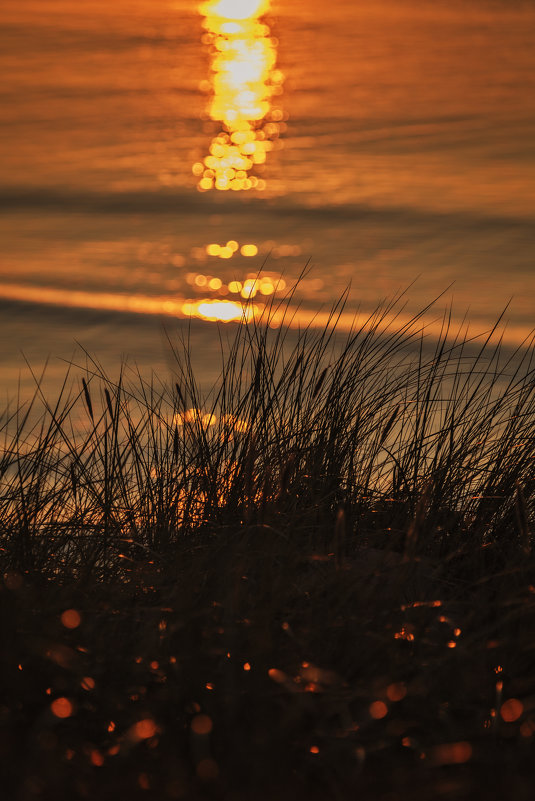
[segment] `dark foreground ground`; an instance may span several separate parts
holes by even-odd
[[[4,797],[25,799],[88,798],[181,798],[458,799],[463,798],[532,799],[535,786],[535,561],[513,548],[485,547],[476,554],[462,548],[439,561],[401,556],[396,551],[367,548],[343,557],[331,551],[334,538],[312,552],[302,549],[285,528],[251,526],[204,537],[148,563],[133,563],[124,583],[98,586],[91,581],[61,586],[9,571],[2,584],[1,749]]]

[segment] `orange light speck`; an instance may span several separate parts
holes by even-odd
[[[251,666],[249,662],[245,662],[243,666],[243,670],[247,672],[251,670]]]
[[[501,718],[506,722],[514,722],[520,718],[524,710],[523,704],[517,698],[511,698],[504,702],[500,709]]]
[[[66,609],[61,615],[61,622],[63,626],[69,629],[74,629],[78,627],[81,622],[81,616],[79,612],[75,609]]]
[[[198,735],[208,735],[212,731],[213,725],[211,718],[207,715],[202,713],[197,715],[192,719],[191,724],[191,728],[192,732]]]
[[[399,639],[406,640],[411,642],[414,641],[414,635],[408,626],[402,626],[400,630],[394,634],[394,639]]]
[[[388,713],[388,708],[386,704],[382,701],[378,700],[371,703],[369,707],[369,713],[372,718],[378,720],[384,718]]]
[[[209,682],[208,681],[205,685],[206,689],[210,690],[210,691],[214,690],[215,686],[213,683]]]
[[[73,713],[74,708],[72,702],[68,698],[64,697],[59,697],[52,702],[50,706],[53,714],[60,719],[64,719],[70,717]]]
[[[83,689],[89,691],[94,689],[95,687],[95,682],[93,678],[89,676],[86,676],[81,680],[80,685]]]
[[[309,750],[311,754],[318,754],[319,752],[319,747],[314,745],[315,746],[311,746]]]
[[[116,725],[114,721],[110,721],[109,725],[108,723],[107,731],[110,733],[114,731],[116,727]]]
[[[159,662],[157,660],[153,660],[150,664],[151,671],[152,670],[158,670],[159,666]]]

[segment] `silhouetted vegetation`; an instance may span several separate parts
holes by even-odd
[[[186,340],[173,346],[176,376],[168,384],[131,378],[125,368],[115,381],[89,360],[78,391],[69,390],[70,377],[53,407],[37,390],[33,401],[4,416],[1,462],[0,531],[2,634],[1,756],[7,798],[318,798],[327,799],[532,798],[535,721],[535,584],[532,531],[535,478],[535,394],[533,342],[509,354],[501,346],[497,329],[483,342],[454,331],[446,313],[441,337],[427,340],[422,315],[405,325],[396,321],[396,304],[379,308],[366,323],[345,336],[335,329],[342,301],[324,331],[273,329],[263,320],[223,331],[221,380],[208,393],[200,390]]]

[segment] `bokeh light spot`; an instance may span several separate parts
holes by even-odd
[[[68,698],[64,697],[59,697],[52,702],[50,706],[53,714],[60,719],[64,719],[70,717],[73,713],[74,708],[72,702]]]
[[[69,629],[75,629],[80,625],[81,621],[81,616],[79,612],[75,609],[66,609],[61,615],[61,622],[63,626]]]
[[[197,715],[192,719],[191,724],[191,729],[193,733],[204,736],[209,734],[212,731],[213,725],[211,718],[207,715],[202,713]]]
[[[369,707],[369,714],[373,719],[378,720],[384,718],[388,713],[388,708],[386,704],[382,701],[378,700],[371,703]]]
[[[501,718],[506,722],[514,722],[520,718],[523,713],[524,709],[522,702],[515,698],[511,698],[503,703],[500,709]]]
[[[396,682],[388,685],[386,692],[388,699],[393,702],[398,702],[405,698],[407,691],[406,685],[402,682]]]
[[[155,722],[151,718],[147,718],[139,721],[134,725],[134,732],[135,736],[139,739],[148,739],[152,737],[156,734],[157,730]]]

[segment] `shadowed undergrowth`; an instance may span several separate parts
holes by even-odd
[[[501,349],[498,331],[472,342],[464,331],[455,332],[446,313],[441,337],[428,342],[422,314],[407,324],[395,324],[399,302],[379,308],[366,323],[345,336],[335,330],[343,299],[324,331],[272,329],[268,319],[221,332],[221,380],[206,393],[200,389],[187,340],[172,345],[175,376],[169,382],[133,380],[126,367],[115,381],[89,359],[77,393],[65,387],[53,407],[41,395],[4,417],[0,507],[3,627],[1,749],[10,789],[25,798],[137,796],[159,798],[274,796],[344,798],[353,790],[368,798],[530,797],[535,724],[533,543],[535,382],[533,342],[513,353]]]

